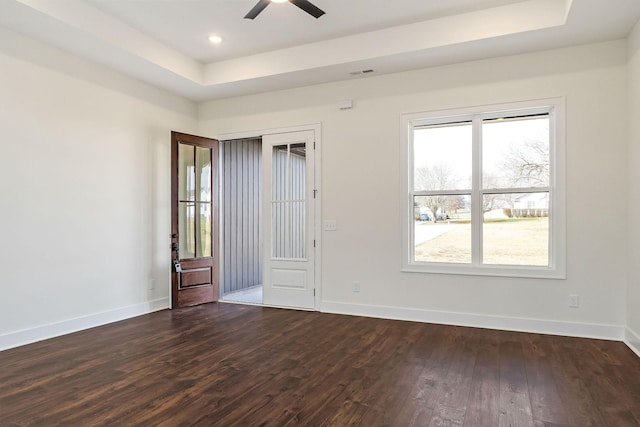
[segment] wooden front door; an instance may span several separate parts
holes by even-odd
[[[218,155],[219,145],[217,140],[186,134],[171,132],[171,172],[172,228],[171,232],[172,274],[172,309],[216,301],[219,295],[218,194]]]

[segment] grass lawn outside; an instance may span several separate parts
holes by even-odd
[[[539,218],[516,218],[485,221],[483,225],[483,264],[500,265],[548,266],[549,224],[548,217]],[[433,237],[416,245],[415,250],[415,260],[419,262],[471,263],[471,224],[467,222],[453,222],[447,223],[416,223],[416,227]],[[441,227],[427,229],[423,227]]]

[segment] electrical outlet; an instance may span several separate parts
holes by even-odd
[[[154,290],[155,288],[155,280],[154,278],[150,278],[148,284],[148,290]]]
[[[579,306],[579,295],[575,294],[571,294],[568,298],[568,303],[569,307],[574,308],[578,308]]]
[[[360,282],[358,281],[353,281],[352,284],[352,291],[355,292],[360,292]]]

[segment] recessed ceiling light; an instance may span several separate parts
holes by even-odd
[[[213,35],[209,36],[209,41],[214,44],[220,44],[223,40],[221,36],[216,35]]]
[[[288,0],[271,0],[271,2],[276,3],[284,3],[290,1]]]

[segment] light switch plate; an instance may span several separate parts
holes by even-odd
[[[335,220],[324,220],[323,223],[323,230],[326,231],[336,231],[337,229],[337,221]]]

